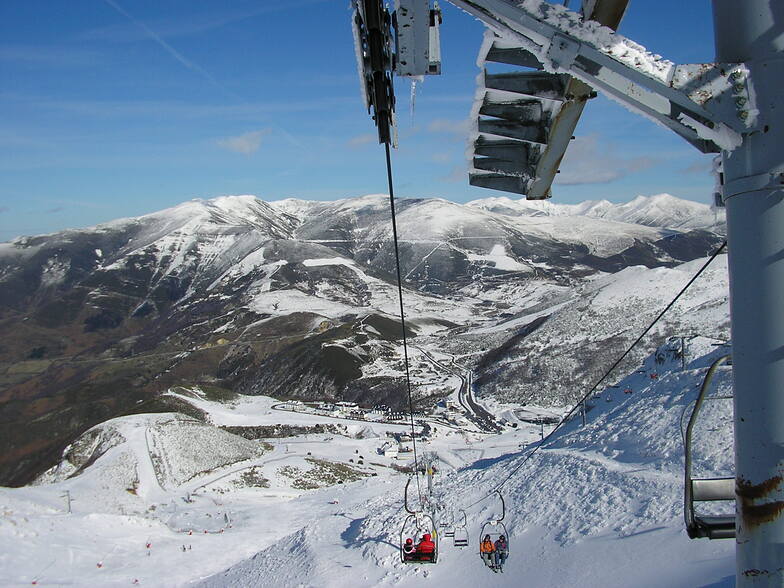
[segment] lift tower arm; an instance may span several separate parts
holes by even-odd
[[[570,75],[543,72],[544,67],[537,57],[517,43],[498,35],[488,28],[476,63],[500,63],[521,68],[504,74],[489,74],[486,69],[477,80],[478,85],[471,117],[476,123],[476,132],[469,137],[472,151],[472,167],[469,171],[469,183],[474,186],[523,194],[529,199],[543,199],[552,197],[551,188],[587,101],[598,94],[591,86]],[[582,0],[580,14],[582,20],[592,20],[615,31],[626,11],[628,0]]]
[[[718,63],[677,65],[649,52],[645,48],[595,21],[585,20],[577,13],[543,0],[526,0],[518,4],[503,0],[449,0],[454,4],[483,22],[499,36],[519,45],[535,55],[548,72],[569,74],[644,116],[672,130],[704,153],[715,153],[723,149],[732,150],[741,143],[742,136],[756,129],[759,123],[746,68],[740,63]]]

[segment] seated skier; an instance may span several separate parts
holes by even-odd
[[[480,555],[486,566],[487,566],[496,571],[495,566],[494,554],[495,548],[493,541],[491,539],[488,533],[481,542],[480,545]]]
[[[501,535],[498,540],[495,541],[494,546],[494,553],[495,565],[500,572],[503,572],[503,566],[508,556],[508,545],[505,536]]]
[[[407,538],[403,546],[402,545],[403,555],[404,561],[408,561],[413,560],[416,552],[416,547],[413,542],[413,538]]]
[[[431,534],[426,533],[422,536],[422,540],[417,544],[416,551],[417,559],[421,561],[433,561],[435,550],[435,543],[432,541]]]

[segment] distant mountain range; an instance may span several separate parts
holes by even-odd
[[[284,201],[264,202],[250,195],[191,201],[164,211],[84,229],[20,238],[0,245],[0,422],[5,431],[0,460],[0,484],[24,484],[58,459],[66,445],[91,426],[122,414],[178,409],[160,394],[173,385],[197,384],[244,393],[306,399],[340,399],[403,407],[402,370],[394,256],[387,195],[371,195],[332,202]],[[478,392],[505,400],[558,404],[574,401],[577,384],[593,375],[626,340],[649,310],[633,302],[636,283],[660,282],[661,288],[646,288],[644,298],[652,310],[685,274],[680,265],[708,255],[723,240],[723,220],[707,206],[660,194],[616,206],[605,201],[571,205],[492,198],[461,205],[438,199],[408,199],[397,202],[405,308],[413,343],[412,364],[417,402],[426,406],[451,391],[448,376],[415,348],[449,353],[477,371]],[[717,276],[704,306],[722,314],[723,281]],[[569,363],[573,381],[565,388],[563,368],[552,368],[555,355]],[[616,286],[615,274],[624,286],[608,303],[595,303]],[[569,329],[579,326],[589,334],[577,345]]]
[[[572,205],[555,203],[548,200],[515,200],[505,197],[488,198],[469,202],[467,206],[511,216],[582,216],[654,227],[685,230],[694,229],[706,229],[723,233],[726,222],[725,209],[715,208],[692,201],[684,200],[664,193],[648,197],[639,195],[628,203],[614,204],[606,200],[594,200]]]

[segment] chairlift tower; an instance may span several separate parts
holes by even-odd
[[[736,581],[738,586],[784,586],[784,418],[784,101],[782,97],[784,74],[784,3],[779,0],[713,0],[716,60],[745,63],[748,72],[760,121],[757,131],[744,135],[742,144],[733,151],[722,151],[724,180],[723,197],[727,211],[733,375],[736,484]]]
[[[478,186],[523,194],[532,199],[551,196],[550,186],[588,94],[582,83],[669,129],[703,153],[719,153],[722,164],[717,202],[727,208],[734,395],[736,528],[736,586],[784,586],[784,332],[784,96],[784,0],[713,0],[716,63],[674,65],[613,31],[629,0],[581,0],[581,14],[544,0],[448,0],[484,23],[489,30],[482,59],[530,67],[538,71],[483,76],[484,99],[476,106],[479,116],[470,183]],[[380,0],[352,0],[355,6],[355,35],[364,98],[379,128],[379,142],[389,145],[394,135],[394,98],[390,83],[396,61],[415,54],[424,65],[424,33],[406,38],[392,58],[391,35],[383,30],[386,17]],[[411,23],[427,21],[435,28],[440,22],[424,0],[395,0],[396,7]],[[559,110],[544,110],[538,101],[560,102]],[[440,57],[430,34],[428,55]],[[418,73],[439,73],[439,66]]]

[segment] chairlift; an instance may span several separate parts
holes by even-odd
[[[455,526],[453,536],[453,546],[461,548],[469,546],[469,536],[467,528],[467,517],[465,511],[461,509],[460,512],[462,513],[463,523]]]
[[[401,529],[400,536],[400,558],[402,563],[409,564],[437,564],[439,549],[439,539],[435,522],[432,516],[422,511],[415,511],[410,508],[408,502],[408,490],[411,480],[409,476],[405,489],[404,497],[405,508],[408,514]],[[422,552],[419,547],[423,543],[414,543],[419,539],[425,540],[429,539],[432,543],[432,551]]]
[[[692,474],[692,460],[693,450],[692,443],[694,426],[715,372],[723,363],[731,364],[731,355],[725,355],[713,362],[705,376],[689,420],[684,439],[685,459],[684,500],[684,517],[688,536],[693,539],[698,538],[718,539],[735,538],[736,534],[735,521],[735,513],[716,515],[699,514],[695,510],[695,503],[709,501],[735,501],[735,477],[709,478],[694,478]]]
[[[489,557],[486,559],[483,555],[481,548],[482,543],[487,537],[494,545],[499,538],[504,537],[506,544],[506,555],[504,561],[509,557],[509,535],[503,521],[505,517],[505,504],[502,494],[497,489],[496,491],[501,502],[502,512],[500,518],[486,521],[482,527],[479,539],[480,550],[479,555],[483,562],[487,566],[495,572],[504,564],[496,564],[496,559]]]
[[[448,508],[443,516],[439,520],[439,524],[442,529],[442,535],[445,537],[454,537],[455,525],[455,521],[454,510]]]

